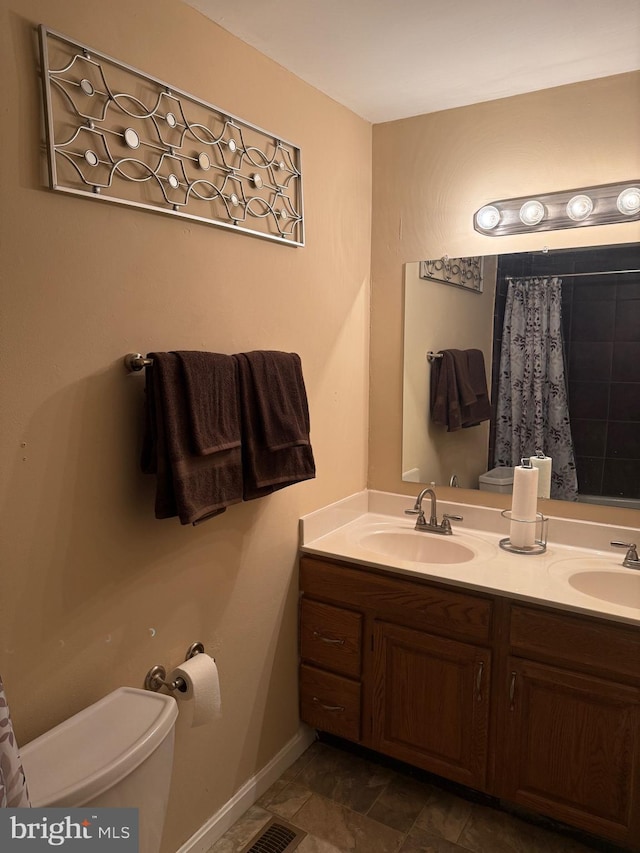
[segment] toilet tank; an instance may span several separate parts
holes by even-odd
[[[172,696],[129,687],[121,687],[21,748],[20,753],[33,807],[134,807],[139,809],[140,853],[155,853],[159,850],[171,779],[175,722],[178,712],[177,704]]]

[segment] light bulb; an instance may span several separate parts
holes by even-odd
[[[572,220],[577,222],[585,220],[592,212],[594,207],[592,199],[588,195],[580,194],[571,198],[567,204],[566,209],[566,213]]]
[[[537,225],[544,217],[545,213],[545,209],[542,203],[537,200],[530,200],[525,202],[520,209],[519,216],[523,224],[531,226]]]
[[[487,205],[479,210],[476,215],[476,222],[479,227],[484,230],[491,230],[497,226],[500,220],[500,213],[496,207],[492,205]]]
[[[640,210],[640,188],[636,187],[629,187],[622,191],[618,196],[616,204],[619,212],[625,215],[630,216],[637,214]]]

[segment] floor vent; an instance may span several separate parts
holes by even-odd
[[[296,848],[304,838],[307,833],[279,819],[273,818],[260,830],[258,835],[251,840],[248,845],[243,848],[239,853],[288,853]]]

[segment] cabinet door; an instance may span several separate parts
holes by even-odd
[[[485,787],[487,757],[490,669],[490,653],[487,649],[435,636],[389,623],[376,623],[374,639],[374,680],[373,727],[375,747],[385,753],[450,779],[480,789]]]
[[[640,770],[640,689],[515,658],[510,658],[504,704],[505,736],[504,796],[529,808],[619,842],[640,844],[639,774]]]

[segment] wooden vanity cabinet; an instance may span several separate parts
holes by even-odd
[[[640,850],[640,632],[637,628],[512,603],[509,613],[509,642],[504,685],[497,708],[504,738],[499,779],[501,796],[510,801],[625,845],[630,850]]]
[[[491,658],[492,604],[490,598],[305,556],[301,560],[301,713],[303,721],[329,732],[344,736],[345,726],[350,725],[353,733],[350,739],[419,767],[479,789],[486,789]],[[320,689],[320,679],[331,679],[327,687],[339,686],[333,673],[339,673],[347,690],[340,701],[336,692]],[[360,702],[360,727],[356,726],[347,708],[353,712],[356,692]],[[362,654],[349,654],[349,648],[355,649],[354,632],[363,640],[357,645]],[[363,631],[353,629],[350,640],[348,626],[359,624]]]
[[[526,603],[306,555],[300,561],[300,703],[302,720],[313,726],[610,840],[631,851],[640,851],[640,628]]]
[[[300,668],[301,717],[312,726],[356,742],[360,741],[361,708],[362,626],[363,618],[360,613],[309,599],[304,597],[301,602],[300,619],[300,651],[303,662]]]
[[[382,752],[447,778],[481,790],[485,790],[488,752],[489,683],[491,654],[488,649],[434,635],[426,631],[407,628],[394,623],[376,621],[374,625],[373,660],[373,747]]]

